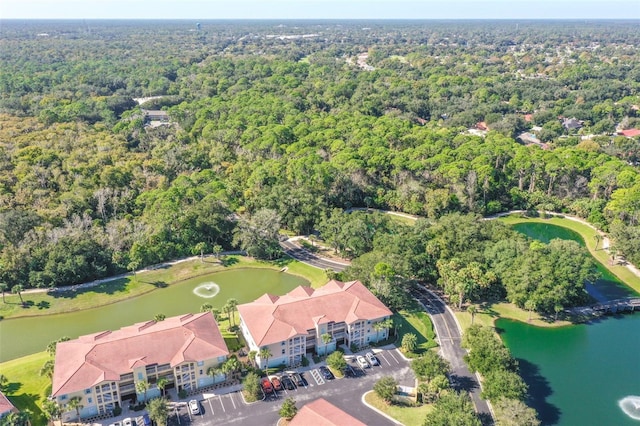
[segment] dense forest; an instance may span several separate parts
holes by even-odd
[[[567,242],[536,246],[479,217],[511,209],[540,209],[579,215],[612,235],[616,252],[640,264],[640,137],[623,131],[640,127],[640,28],[636,22],[570,22],[306,21],[302,22],[6,21],[0,22],[0,278],[7,287],[50,287],[77,283],[169,259],[217,249],[246,248],[257,257],[278,256],[275,228],[302,235],[318,230],[322,238],[359,264],[372,266],[361,274],[383,285],[393,275],[373,266],[382,263],[406,276],[439,283],[457,303],[491,294],[546,313],[582,301],[584,295],[567,281],[561,296],[525,280],[536,272],[541,280],[571,254],[576,276],[592,280],[590,266],[580,250]],[[421,215],[428,219],[410,230],[374,215],[344,213],[349,207],[376,207]],[[149,123],[144,110],[166,110],[168,123]],[[270,235],[271,241],[255,241],[255,235]],[[141,104],[140,97],[154,97]]]

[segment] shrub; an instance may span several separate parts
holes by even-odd
[[[331,368],[336,371],[342,371],[346,368],[347,364],[343,356],[343,353],[339,351],[335,351],[328,356],[326,362],[327,360],[327,365]]]
[[[297,413],[297,409],[295,400],[290,397],[284,401],[282,406],[279,412],[279,416],[287,420],[291,420]]]
[[[389,376],[385,376],[379,380],[375,383],[373,388],[374,392],[388,404],[392,401],[397,389],[397,382],[393,377]]]
[[[303,367],[305,367],[309,365],[309,361],[307,357],[305,356],[303,356],[301,360],[301,363]]]

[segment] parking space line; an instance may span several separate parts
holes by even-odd
[[[219,399],[219,401],[222,407],[224,413],[225,411],[226,413],[226,410],[222,401],[222,397],[220,394]]]
[[[320,373],[318,369],[312,369],[314,370],[310,370],[311,375],[318,385],[321,385],[325,383],[323,379],[320,374]]]
[[[235,411],[236,407],[237,408],[232,394],[229,394],[229,396],[233,405]]]
[[[216,414],[215,413],[212,406],[211,401],[212,398],[208,398],[207,400],[209,404],[211,409],[212,415]]]
[[[388,351],[390,352],[387,352],[394,360],[397,364],[401,364],[400,363],[393,354],[392,351]],[[397,350],[399,349],[394,349]]]
[[[391,365],[391,364],[384,355],[384,353],[382,352],[380,352],[377,354],[376,355],[384,360],[387,364]],[[381,365],[383,364],[381,363],[380,363]]]

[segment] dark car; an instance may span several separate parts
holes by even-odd
[[[281,378],[281,383],[284,388],[288,390],[295,390],[295,386],[293,382],[289,376],[285,375],[284,374]]]
[[[351,378],[356,377],[356,376],[355,372],[351,366],[347,365],[343,371],[345,377],[347,378]]]
[[[319,369],[324,379],[329,380],[330,380],[334,379],[334,375],[332,373],[328,368],[324,366],[320,366]]]
[[[290,376],[291,380],[298,386],[305,386],[304,380],[303,379],[301,375],[297,373],[294,373],[290,374]]]

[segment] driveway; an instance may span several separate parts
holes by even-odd
[[[419,288],[412,290],[412,294],[429,314],[433,322],[443,357],[451,364],[452,370],[451,378],[453,387],[459,390],[464,389],[468,392],[484,425],[492,425],[493,421],[488,403],[480,397],[481,390],[476,376],[470,372],[463,359],[467,352],[461,346],[461,337],[458,325],[452,312],[446,306],[444,301],[421,285]]]
[[[323,379],[318,371],[319,364],[293,370],[302,374],[306,384],[293,390],[278,391],[276,396],[271,396],[263,401],[246,404],[239,391],[220,395],[206,394],[199,400],[202,414],[190,418],[185,411],[180,417],[181,425],[191,424],[199,426],[228,425],[237,425],[262,426],[276,424],[279,418],[278,412],[286,398],[293,397],[299,410],[305,404],[322,397],[354,417],[369,425],[392,426],[397,424],[382,416],[362,403],[362,395],[372,389],[375,382],[385,376],[393,376],[401,385],[414,386],[414,377],[408,361],[401,356],[398,349],[372,349],[381,364],[378,366],[361,369],[355,364],[355,355],[344,355],[348,363],[357,372],[357,377],[327,380]],[[178,424],[175,415],[170,417],[170,425]]]

